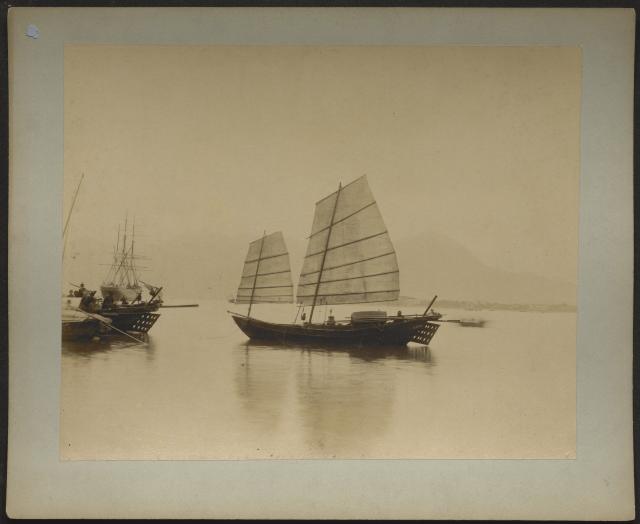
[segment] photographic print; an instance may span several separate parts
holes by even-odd
[[[633,437],[633,123],[635,14],[632,9],[458,8],[17,8],[9,10],[9,392],[6,513],[13,518],[76,518],[552,520],[628,520],[634,518]]]
[[[64,460],[223,459],[572,459],[576,458],[576,349],[582,51],[577,46],[281,45],[157,45],[67,44],[64,49],[64,169],[60,458]]]

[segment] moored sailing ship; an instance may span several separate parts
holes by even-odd
[[[399,299],[399,270],[395,251],[376,202],[364,175],[317,202],[310,236],[297,290],[297,301],[301,307],[310,306],[309,320],[302,316],[302,322],[287,324],[267,322],[250,317],[253,303],[293,303],[293,291],[288,254],[281,232],[266,235],[250,244],[235,302],[250,304],[247,315],[230,313],[238,326],[250,339],[316,344],[405,345],[411,341],[428,344],[439,327],[435,322],[440,316],[429,313],[432,302],[422,315],[401,315],[389,316],[383,311],[355,311],[348,320],[340,321],[331,316],[324,323],[313,323],[313,315],[318,305],[354,304],[391,301]]]
[[[142,290],[135,265],[136,261],[136,255],[134,254],[135,240],[135,223],[133,226],[130,244],[127,243],[127,221],[125,218],[125,224],[123,240],[120,244],[120,230],[118,230],[118,236],[116,245],[114,251],[113,261],[103,282],[100,288],[103,299],[108,297],[115,302],[125,300],[125,302],[132,302],[141,297]]]

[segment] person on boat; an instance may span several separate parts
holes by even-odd
[[[89,311],[95,299],[94,300],[95,291],[94,291],[90,293],[86,293],[82,298],[80,302],[80,308],[86,311]]]
[[[142,294],[140,290],[137,294],[135,299],[134,302],[142,302]]]
[[[73,297],[74,295],[74,291],[71,289],[70,289],[67,296],[69,297]]]
[[[127,301],[125,296],[122,296],[122,297],[121,301],[122,305],[127,305],[129,304],[128,301]]]
[[[108,293],[105,297],[103,301],[103,308],[109,308],[113,306],[114,300],[113,302],[113,297],[111,293]]]

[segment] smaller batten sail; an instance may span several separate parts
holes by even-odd
[[[364,176],[343,187],[317,203],[307,250],[298,286],[297,301],[303,305],[362,303],[394,300],[399,297],[399,271],[395,252],[378,207]]]
[[[274,232],[250,243],[245,262],[235,302],[243,304],[264,303],[293,303],[293,290],[289,258],[282,232]]]

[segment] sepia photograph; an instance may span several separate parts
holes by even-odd
[[[574,458],[576,449],[576,325],[580,78],[580,50],[575,47],[278,46],[145,46],[67,45],[64,51],[64,205],[61,410],[61,458],[66,459],[436,458]]]
[[[633,126],[635,11],[621,8],[470,8],[12,7],[8,13],[9,100],[8,413],[6,514],[11,518],[152,519],[618,520],[634,519],[633,393]]]

